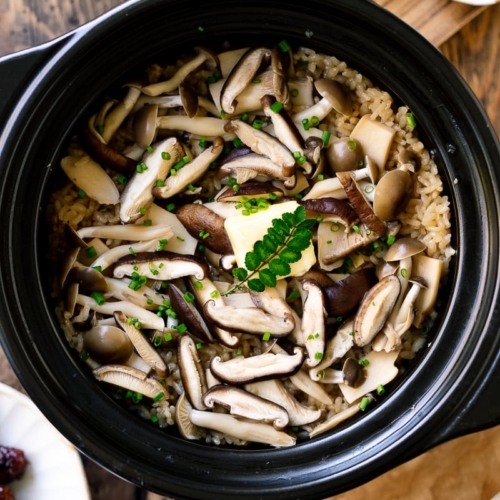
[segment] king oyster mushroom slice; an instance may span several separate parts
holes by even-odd
[[[284,108],[277,112],[272,109],[273,104],[278,102],[274,96],[270,95],[265,95],[261,100],[262,105],[265,115],[271,119],[276,137],[283,144],[293,153],[297,153],[301,157],[305,157],[305,150],[304,141],[295,123]],[[313,167],[309,161],[298,162],[300,166],[308,176],[312,173]]]
[[[105,315],[112,316],[115,311],[122,311],[129,317],[137,319],[144,328],[163,331],[165,327],[164,320],[156,314],[146,309],[131,302],[125,301],[114,301],[116,302],[107,301],[102,304],[98,304],[93,298],[80,294],[76,298],[76,303],[91,310]]]
[[[203,308],[206,316],[215,324],[230,331],[241,332],[245,332],[255,334],[261,334],[264,332],[270,332],[273,337],[282,337],[288,335],[293,329],[295,324],[293,319],[290,315],[278,316],[268,313],[257,307],[252,307],[240,308],[228,305],[222,306],[218,306],[213,299],[204,304]]]
[[[210,369],[214,375],[222,381],[231,384],[239,385],[260,380],[292,375],[298,371],[302,365],[305,357],[305,351],[301,348],[295,345],[293,354],[282,353],[274,354],[270,352],[249,357],[238,356],[227,361],[223,362],[219,356],[215,356],[210,363]]]
[[[83,339],[83,347],[93,359],[102,364],[116,363],[121,364],[125,363],[133,353],[134,347],[128,336],[121,330],[115,326],[107,325],[100,325],[92,328],[85,333]]]
[[[312,280],[306,280],[301,283],[303,289],[307,294],[302,306],[303,310],[301,327],[305,341],[305,345],[308,355],[305,364],[308,368],[314,367],[320,363],[323,357],[325,348],[325,323],[327,314],[325,309],[324,296],[320,286]]]
[[[215,137],[213,144],[179,170],[175,176],[169,176],[165,181],[163,187],[153,187],[153,197],[165,199],[169,198],[185,190],[189,184],[193,183],[200,179],[209,168],[212,162],[216,160],[224,149],[224,140],[220,137]]]
[[[268,287],[266,286],[263,292],[255,292],[250,290],[250,294],[252,301],[256,307],[274,316],[285,318],[287,321],[294,322],[294,317],[293,310],[280,293],[276,287]]]
[[[382,176],[375,188],[373,207],[374,212],[377,217],[383,221],[395,220],[399,214],[405,210],[413,193],[414,187],[413,179],[410,173],[403,170],[397,169],[388,172]]]
[[[117,278],[122,278],[125,276],[131,276],[136,273],[151,279],[164,281],[168,281],[183,277],[192,275],[199,279],[205,278],[208,274],[208,267],[205,261],[199,257],[172,253],[167,251],[159,251],[155,252],[142,252],[125,256],[117,261],[113,271],[113,276]]]
[[[203,401],[206,406],[211,409],[217,404],[229,409],[229,413],[234,416],[246,418],[265,423],[271,423],[278,430],[284,429],[289,423],[289,417],[287,411],[281,406],[238,387],[220,384],[213,387],[206,392],[203,396]]]
[[[383,327],[387,319],[391,313],[401,290],[400,280],[395,276],[389,275],[376,284],[365,296],[354,318],[354,341],[359,346],[365,346],[371,342]]]
[[[121,311],[115,311],[114,317],[117,324],[125,333],[135,348],[139,355],[160,377],[164,377],[168,376],[168,368],[158,352],[140,330],[136,328],[133,324],[127,322],[127,316]]]
[[[120,217],[123,223],[128,223],[133,222],[142,216],[142,211],[148,207],[153,201],[153,196],[152,191],[157,179],[164,180],[172,166],[176,164],[185,154],[184,147],[174,136],[154,144],[152,153],[146,152],[143,157],[141,164],[143,168],[139,171],[136,171],[132,177],[127,183],[125,188],[120,197],[121,204],[120,211]]]
[[[386,235],[387,228],[383,221],[380,220],[375,214],[370,204],[352,172],[338,172],[337,177],[341,182],[354,209],[363,223],[372,231],[381,236]]]
[[[177,286],[170,282],[169,289],[169,296],[173,308],[179,316],[179,321],[183,323],[187,326],[189,332],[205,342],[213,342],[214,340],[212,334],[203,317],[194,304]]]
[[[373,160],[377,166],[380,172],[384,171],[388,156],[396,133],[395,129],[377,120],[372,120],[368,114],[361,117],[351,133],[350,139],[355,141],[361,145],[365,154]]]
[[[241,141],[246,145],[255,153],[263,155],[269,158],[272,162],[280,167],[284,177],[290,177],[294,175],[296,161],[291,152],[280,140],[264,131],[255,128],[251,125],[237,118],[232,118],[224,127],[227,133],[234,132]]]
[[[322,385],[312,380],[307,371],[303,367],[296,372],[296,373],[289,376],[289,378],[293,385],[306,394],[320,402],[328,406],[333,405],[333,401]],[[286,352],[277,342],[271,347],[271,351],[276,354],[286,354]]]
[[[338,329],[334,336],[329,339],[326,344],[325,353],[323,358],[319,364],[309,370],[309,374],[312,380],[317,381],[323,381],[323,373],[320,372],[330,367],[347,354],[347,353],[354,345],[353,335],[354,319],[350,318]]]
[[[235,112],[235,101],[237,101],[239,95],[243,90],[252,80],[265,61],[269,61],[271,56],[271,51],[265,47],[259,47],[257,48],[251,48],[246,52],[242,56],[230,72],[221,90],[220,101],[220,106],[225,113],[232,114]]]
[[[194,340],[188,335],[181,335],[178,340],[178,344],[177,355],[181,378],[187,398],[193,407],[199,410],[206,410],[207,408],[203,400],[203,396],[207,390],[207,385],[204,370],[200,359],[197,350]]]
[[[239,420],[231,415],[211,412],[192,410],[190,413],[190,419],[193,424],[199,427],[214,430],[234,437],[244,441],[262,443],[277,447],[293,446],[296,442],[295,438],[282,431],[278,431],[271,425],[258,422],[251,422]]]
[[[168,399],[168,393],[165,387],[160,384],[155,378],[146,376],[147,374],[135,368],[123,365],[115,364],[108,364],[93,370],[94,375],[97,380],[121,387],[141,394],[157,401],[162,401]]]
[[[164,93],[175,91],[188,75],[203,64],[206,63],[211,67],[215,69],[219,68],[219,62],[218,57],[210,48],[202,46],[198,46],[194,48],[196,56],[188,61],[176,71],[176,73],[168,80],[156,83],[143,87],[142,92],[147,95],[152,96],[157,96]]]
[[[185,392],[182,392],[176,403],[175,410],[175,421],[179,431],[184,438],[191,440],[202,439],[206,434],[203,429],[193,424],[190,419],[190,413],[193,409],[186,396]]]
[[[310,438],[312,438],[320,434],[332,429],[337,426],[344,421],[349,419],[361,410],[358,404],[356,404],[334,415],[314,428],[309,434]]]
[[[240,185],[259,176],[263,176],[266,178],[284,181],[284,187],[291,190],[295,185],[297,181],[297,176],[293,175],[288,177],[283,174],[282,168],[267,157],[256,153],[250,153],[225,163],[219,169],[218,175],[222,178],[236,177],[236,181]]]
[[[176,215],[192,237],[201,240],[206,247],[215,252],[224,255],[233,253],[232,246],[224,227],[224,219],[208,208],[200,204],[193,203],[183,205],[176,210]]]
[[[96,201],[101,204],[114,205],[118,203],[120,195],[116,186],[110,177],[98,163],[93,160],[90,156],[85,155],[81,157],[67,156],[62,159],[60,163],[62,169],[70,180],[80,189],[84,191],[88,197]]]
[[[224,299],[215,285],[209,278],[198,280],[195,277],[191,276],[188,281],[191,284],[190,289],[195,296],[201,308],[203,308],[204,304],[210,300],[214,301],[217,307],[221,307],[226,305]],[[239,337],[224,329],[218,326],[214,326],[213,330],[219,341],[229,347],[235,347],[240,341]],[[198,287],[195,283],[199,283]]]
[[[294,426],[299,426],[308,424],[317,420],[321,415],[321,409],[314,410],[299,403],[295,398],[285,387],[282,381],[277,378],[268,380],[245,384],[244,388],[251,393],[274,403],[285,409],[287,411],[289,419],[289,425]]]

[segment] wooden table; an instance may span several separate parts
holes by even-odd
[[[490,500],[500,489],[500,426],[444,444],[356,489],[334,497],[329,500],[391,500],[395,499],[416,500]],[[487,7],[474,7],[449,0],[377,0],[377,2],[401,17],[437,45],[463,76],[482,103],[496,130],[500,135],[500,4]],[[123,0],[3,0],[0,6],[0,55],[18,51],[56,37],[92,19],[116,5]],[[149,492],[142,491],[114,476],[89,460],[84,461],[93,500],[135,500],[139,498],[150,500],[162,498]],[[0,380],[22,391],[21,386],[0,348]]]

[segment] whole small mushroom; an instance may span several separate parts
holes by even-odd
[[[132,343],[124,331],[117,327],[109,325],[95,326],[84,334],[83,343],[84,348],[90,355],[94,359],[99,362],[104,364],[113,363],[124,363],[132,354],[134,349]]]

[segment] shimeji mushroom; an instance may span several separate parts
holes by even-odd
[[[87,196],[101,204],[112,205],[116,205],[119,201],[119,191],[111,178],[100,165],[87,155],[81,157],[71,156],[63,157],[60,163],[62,169],[67,176],[77,187],[85,192]]]
[[[247,384],[243,387],[249,392],[274,403],[285,409],[287,411],[289,419],[289,425],[294,426],[299,426],[308,424],[317,420],[321,415],[321,409],[314,410],[299,403],[295,397],[286,389],[283,383],[280,379],[271,379]]]
[[[301,367],[305,357],[305,351],[301,348],[295,345],[293,354],[282,353],[274,354],[269,352],[265,354],[260,354],[249,357],[238,356],[227,361],[222,361],[219,355],[211,359],[210,369],[214,375],[222,381],[231,384],[239,385],[247,383],[270,378],[290,376],[297,372]]]
[[[334,194],[344,190],[344,185],[337,176],[333,177],[316,182],[308,193],[302,198],[305,200],[325,197],[330,196],[339,197]],[[374,185],[377,181],[379,172],[376,166],[373,162],[370,161],[365,163],[365,167],[350,171],[351,176],[354,181],[359,181],[363,179],[369,178]]]
[[[197,54],[194,58],[191,59],[178,69],[174,75],[168,80],[148,85],[142,88],[143,93],[150,96],[157,96],[161,94],[171,92],[177,89],[181,83],[188,75],[204,63],[206,63],[214,69],[219,68],[219,61],[217,56],[210,48],[199,46],[194,49]]]
[[[220,97],[220,105],[222,110],[226,113],[231,114],[235,112],[235,103],[239,95],[252,80],[259,69],[265,60],[270,60],[271,51],[265,47],[249,48],[241,57],[232,69],[226,79],[222,87]]]
[[[207,116],[195,116],[191,118],[184,115],[168,115],[164,116],[160,116],[157,121],[157,125],[158,129],[183,131],[201,137],[206,137],[209,141],[219,136],[226,140],[231,140],[235,138],[234,133],[226,132],[225,127],[227,120],[219,118]]]
[[[134,113],[132,121],[132,126],[135,142],[138,147],[143,150],[150,146],[156,136],[157,128],[158,108],[158,104],[149,104],[144,106]]]
[[[116,364],[108,364],[93,370],[94,375],[97,380],[101,381],[130,390],[134,392],[139,393],[156,401],[164,400],[168,398],[168,393],[166,388],[160,384],[160,382],[153,377],[148,377],[147,374],[132,367]]]
[[[142,84],[141,82],[132,81],[123,85],[128,88],[126,95],[108,114],[105,119],[101,136],[104,142],[108,143],[126,118],[129,115],[141,93]]]
[[[398,368],[394,365],[399,355],[399,350],[395,350],[388,353],[383,351],[377,352],[372,350],[364,358],[365,362],[366,380],[358,387],[351,387],[345,384],[338,384],[347,403],[351,404],[359,398],[375,390],[380,386],[384,386],[394,379],[398,373]]]
[[[205,278],[208,274],[208,267],[205,261],[199,257],[172,253],[167,251],[158,251],[156,252],[142,252],[125,256],[117,261],[113,270],[114,277],[121,278],[125,276],[132,276],[136,274],[152,279],[157,280],[168,281],[183,277],[192,275],[199,279]]]
[[[315,80],[314,84],[316,91],[321,95],[321,99],[317,103],[310,107],[293,115],[292,118],[303,135],[307,136],[309,134],[302,124],[303,120],[310,122],[314,119],[320,123],[333,109],[345,116],[349,116],[352,112],[352,101],[350,96],[345,87],[337,81],[325,78]]]
[[[355,141],[361,145],[365,154],[369,156],[376,164],[381,172],[384,170],[394,137],[396,133],[395,129],[377,120],[371,119],[370,115],[366,114],[361,117],[351,133],[350,139]]]
[[[128,336],[120,329],[115,326],[107,325],[100,325],[92,328],[85,333],[83,339],[83,347],[93,359],[102,364],[116,363],[121,364],[125,363],[133,353],[134,347]]]
[[[185,154],[184,147],[174,136],[154,144],[152,153],[146,152],[132,177],[127,183],[120,197],[121,204],[120,209],[120,219],[125,223],[133,222],[142,216],[142,212],[153,202],[153,197],[152,190],[158,180],[164,180],[172,167],[184,157]]]
[[[160,293],[145,284],[136,290],[134,284],[131,285],[132,281],[131,279],[117,279],[109,277],[105,277],[107,288],[105,298],[113,297],[118,300],[128,301],[149,310],[155,309],[162,304],[164,300],[168,300],[168,296]]]
[[[227,330],[237,332],[245,332],[255,334],[261,334],[266,331],[272,332],[273,336],[280,337],[288,335],[293,329],[295,324],[293,318],[288,315],[284,316],[278,316],[268,313],[257,307],[240,308],[228,305],[221,306],[217,306],[214,300],[210,300],[204,304],[203,309],[206,316],[216,325]]]
[[[213,144],[176,172],[175,176],[171,175],[166,179],[163,186],[159,186],[153,187],[153,197],[165,199],[178,194],[185,190],[191,184],[195,182],[202,177],[205,172],[209,169],[211,164],[217,159],[223,150],[224,146],[224,140],[220,137],[215,137]]]
[[[141,252],[151,252],[158,248],[159,243],[158,239],[144,241],[124,244],[113,247],[100,255],[93,261],[92,266],[96,268],[99,267],[102,271],[113,265],[116,261],[132,252],[136,253]],[[173,233],[169,237],[170,239],[173,235]]]
[[[330,167],[333,172],[346,171],[350,171],[358,169],[364,162],[365,158],[364,152],[362,146],[355,141],[348,137],[344,137],[331,142],[326,149],[326,156]]]
[[[114,311],[114,317],[117,324],[125,333],[128,338],[135,348],[140,357],[161,377],[166,377],[168,374],[168,368],[159,353],[153,346],[152,344],[134,324],[129,322],[127,316],[121,311]]]
[[[284,408],[273,402],[256,395],[239,387],[221,384],[219,384],[208,390],[203,396],[203,401],[207,408],[213,409],[215,404],[228,408],[231,415],[257,421],[264,423],[271,423],[278,430],[283,430],[289,423],[289,417],[287,412]]]
[[[261,292],[250,291],[250,294],[253,304],[264,311],[277,317],[286,318],[289,322],[294,322],[294,312],[290,305],[287,302],[285,298],[283,298],[276,287],[267,287]],[[273,335],[272,329],[268,331]]]
[[[192,406],[199,410],[204,410],[208,408],[203,401],[203,396],[207,390],[207,385],[204,371],[197,350],[195,343],[191,337],[187,334],[179,337],[178,342],[177,356],[182,383],[188,399]]]
[[[374,196],[373,209],[378,218],[384,221],[395,220],[399,214],[405,210],[413,193],[414,187],[414,183],[410,173],[403,170],[397,169],[388,172],[383,176],[375,187]]]
[[[290,177],[294,175],[296,162],[290,150],[279,140],[275,137],[262,130],[257,129],[243,121],[235,118],[228,121],[224,128],[228,133],[232,132],[236,134],[239,139],[255,153],[263,155],[270,159],[275,164],[281,168],[283,177]]]
[[[401,290],[400,280],[396,277],[391,275],[384,278],[373,287],[369,291],[365,296],[355,316],[354,323],[354,341],[359,346],[365,346],[371,342],[383,327],[387,319],[391,313]]]
[[[364,369],[357,359],[350,357],[345,360],[341,371],[329,367],[317,372],[319,382],[327,384],[344,384],[356,388],[363,384],[366,378],[365,370]]]
[[[268,444],[275,447],[280,447],[293,446],[296,442],[295,438],[284,432],[276,430],[273,426],[265,423],[244,421],[238,419],[230,415],[226,414],[204,411],[200,411],[193,409],[190,413],[190,419],[193,424],[199,427],[214,430],[228,435],[244,441]]]
[[[156,314],[128,301],[106,301],[99,304],[94,298],[79,294],[76,299],[76,303],[102,314],[111,315],[118,310],[123,311],[127,316],[138,320],[143,328],[158,330],[163,330],[165,327],[164,320]]]

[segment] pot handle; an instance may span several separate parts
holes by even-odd
[[[498,352],[487,370],[482,374],[482,383],[478,384],[477,389],[473,397],[462,403],[462,409],[446,422],[442,422],[440,428],[432,437],[428,447],[430,448],[455,438],[476,432],[482,431],[500,424],[500,352]]]
[[[67,34],[52,41],[38,46],[1,57],[0,58],[0,124],[3,128],[4,124],[7,120],[12,108],[18,101],[27,84],[44,62],[62,46],[63,46],[72,35]]]

